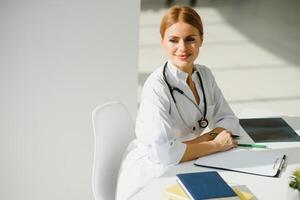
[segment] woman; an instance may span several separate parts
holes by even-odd
[[[237,145],[235,141],[231,138],[231,133],[239,133],[239,128],[238,119],[234,114],[223,96],[210,70],[206,66],[195,64],[194,62],[198,56],[200,48],[203,42],[203,29],[200,16],[190,7],[184,7],[174,6],[169,9],[163,18],[160,26],[161,44],[165,50],[169,60],[162,66],[156,70],[149,76],[144,85],[141,103],[136,123],[136,133],[137,139],[130,144],[120,170],[117,194],[117,199],[130,199],[130,196],[138,191],[154,178],[160,176],[169,166],[188,161],[210,154],[231,149]],[[206,126],[208,125],[211,131],[207,131]]]

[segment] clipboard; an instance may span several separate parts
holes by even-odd
[[[282,152],[269,150],[259,150],[237,149],[233,149],[228,151],[209,155],[207,156],[198,158],[194,163],[194,165],[204,167],[226,170],[237,172],[250,174],[271,177],[278,177],[284,165],[286,159],[286,155]]]

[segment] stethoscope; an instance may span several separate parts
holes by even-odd
[[[193,104],[202,115],[202,112],[196,103],[189,97],[180,89],[177,87],[175,87],[171,86],[167,80],[166,76],[166,72],[167,62],[166,62],[163,69],[163,78],[167,85],[169,89],[173,100],[178,111],[179,115],[181,119],[187,127],[189,127],[185,120],[183,118],[177,106],[176,101],[174,95],[174,91],[176,91],[187,98],[189,101],[193,103]],[[198,119],[198,123],[201,128],[205,128],[207,127],[209,122],[208,121],[206,118],[207,110],[207,105],[205,93],[202,80],[199,72],[198,71],[196,72],[199,79],[203,95],[204,105],[204,111],[203,116],[199,121]],[[195,130],[195,127],[193,127],[193,130]]]

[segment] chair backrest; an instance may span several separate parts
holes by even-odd
[[[115,197],[118,174],[123,155],[129,143],[134,137],[134,123],[128,111],[124,105],[118,102],[110,102],[99,106],[93,110],[92,117],[95,143],[94,152],[94,162],[92,183],[95,200],[114,200]]]

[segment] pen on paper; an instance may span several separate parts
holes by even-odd
[[[243,147],[258,148],[267,148],[267,146],[266,145],[254,144],[238,144],[238,146]]]

